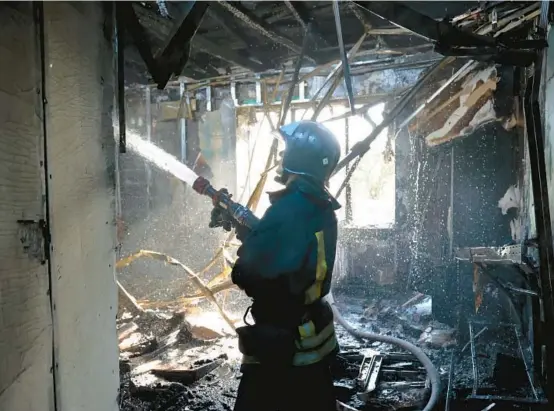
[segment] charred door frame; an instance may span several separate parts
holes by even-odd
[[[538,338],[541,345],[545,347],[546,358],[534,359],[537,365],[544,364],[541,374],[543,379],[548,376],[552,379],[554,375],[554,339],[547,336],[548,330],[554,329],[554,302],[553,281],[551,273],[554,269],[554,253],[552,231],[548,192],[543,125],[541,120],[540,103],[541,82],[544,57],[547,50],[543,49],[537,53],[534,70],[530,77],[526,78],[526,89],[523,104],[531,170],[531,177],[539,250],[539,281],[541,290],[542,308],[542,319],[538,319],[541,323]],[[543,2],[539,31],[539,35],[546,36],[547,16],[550,2]],[[550,381],[546,388],[546,393],[550,402],[554,402],[554,380]]]

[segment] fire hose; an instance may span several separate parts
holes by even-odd
[[[404,340],[394,337],[365,332],[357,330],[345,320],[335,304],[331,291],[324,299],[330,304],[333,312],[335,321],[339,323],[346,331],[355,337],[362,338],[398,346],[411,353],[417,358],[424,367],[427,373],[431,386],[431,395],[423,411],[431,411],[438,402],[440,395],[440,378],[439,373],[426,354],[418,347]],[[217,190],[212,186],[208,180],[202,177],[198,177],[193,184],[193,189],[198,193],[202,195],[208,196],[216,207],[220,207],[228,211],[231,217],[239,224],[246,227],[251,228],[259,221],[248,208],[231,200],[230,196],[225,190]]]

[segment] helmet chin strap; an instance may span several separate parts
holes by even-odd
[[[290,174],[287,172],[283,170],[279,171],[278,171],[276,177],[275,175],[274,181],[275,181],[283,185],[286,185],[290,177]]]

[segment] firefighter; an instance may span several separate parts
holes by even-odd
[[[335,411],[336,405],[330,364],[338,350],[331,308],[321,299],[329,292],[335,256],[337,237],[337,222],[335,212],[340,206],[326,188],[330,176],[339,161],[340,147],[334,135],[321,124],[311,121],[301,121],[280,127],[279,132],[286,143],[278,173],[278,181],[285,185],[284,189],[269,194],[271,205],[255,227],[248,229],[233,223],[237,231],[237,237],[242,243],[237,253],[238,257],[232,271],[232,281],[253,300],[245,316],[250,312],[255,323],[238,328],[239,348],[243,355],[242,374],[234,411]],[[229,226],[232,219],[223,209],[215,207],[210,226]]]

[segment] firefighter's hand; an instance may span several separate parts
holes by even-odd
[[[215,206],[212,210],[209,225],[210,228],[222,227],[227,232],[231,231],[233,226],[232,222],[232,218],[228,211],[219,206]]]

